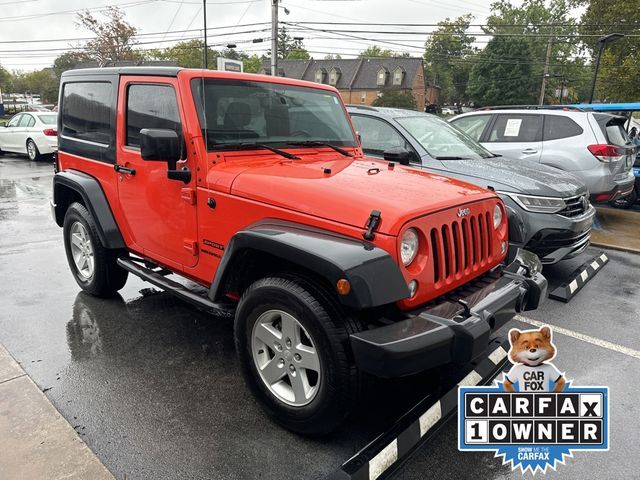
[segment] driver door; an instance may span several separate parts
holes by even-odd
[[[184,142],[184,118],[180,107],[181,101],[176,79],[164,77],[130,77],[122,76],[119,88],[117,128],[118,141],[117,158],[117,167],[125,167],[117,173],[120,207],[133,241],[132,249],[162,264],[179,270],[197,265],[198,260],[196,207],[195,202],[195,174],[187,184],[179,180],[172,180],[167,177],[168,163],[163,161],[144,161],[140,152],[140,130],[146,128],[174,130]],[[188,165],[185,148],[184,159],[178,163],[178,170]],[[193,164],[191,170],[196,170]]]

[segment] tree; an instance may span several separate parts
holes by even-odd
[[[244,67],[244,72],[249,73],[258,73],[262,69],[263,65],[263,58],[262,58],[256,54],[250,56],[243,53],[244,57],[243,59]]]
[[[500,105],[531,104],[536,103],[539,80],[532,75],[531,56],[530,48],[527,40],[517,37],[504,37],[500,36],[493,38],[479,55],[478,60],[471,69],[467,91],[471,99],[481,105]],[[511,61],[504,59],[520,57],[521,61]]]
[[[146,59],[173,61],[179,66],[186,68],[203,68],[203,62],[204,44],[202,40],[196,39],[192,40],[179,42],[172,46],[164,49],[149,51],[146,55]],[[217,51],[207,47],[209,68],[215,64],[215,58],[220,55]]]
[[[115,6],[109,6],[103,11],[108,21],[100,21],[88,10],[77,14],[77,25],[90,31],[97,37],[85,43],[85,53],[99,62],[100,66],[104,66],[111,62],[127,60],[138,60],[141,55],[132,48],[137,43],[134,38],[138,30],[126,21],[124,12]]]
[[[296,39],[290,36],[285,26],[280,28],[278,35],[278,44],[277,55],[279,59],[309,59],[310,57],[309,53],[305,48],[302,39]],[[271,52],[269,49],[267,56],[271,57]]]
[[[0,90],[2,90],[6,92],[11,89],[12,85],[12,76],[10,72],[9,72],[0,65]]]
[[[58,79],[64,71],[72,69],[84,62],[94,60],[84,52],[69,51],[62,54],[55,59],[53,65],[53,71]]]
[[[413,109],[417,109],[417,104],[411,92],[398,89],[388,89],[383,91],[382,95],[375,100],[372,104],[374,106]]]
[[[487,33],[520,38],[527,43],[529,52],[526,56],[516,53],[510,58],[504,58],[505,61],[521,62],[526,60],[531,66],[531,75],[537,79],[537,87],[534,87],[539,95],[545,66],[547,49],[551,40],[551,50],[545,100],[549,104],[554,101],[555,93],[563,84],[568,85],[575,91],[581,90],[585,86],[576,82],[583,82],[584,76],[576,73],[580,63],[578,55],[579,47],[575,37],[577,33],[576,19],[567,0],[524,0],[516,6],[509,0],[499,0],[491,5],[492,13],[487,20],[487,27],[482,28]],[[568,84],[567,79],[571,80]]]
[[[59,80],[55,75],[54,70],[50,68],[46,68],[39,71],[28,72],[24,73],[20,72],[14,72],[12,80],[12,88],[14,92],[39,94],[43,103],[57,103]]]
[[[337,60],[342,59],[341,55],[339,54],[328,54],[323,58],[326,60]]]
[[[390,50],[384,50],[377,45],[373,45],[362,51],[359,55],[360,58],[372,58],[393,57],[395,54]]]
[[[640,38],[628,35],[640,32],[640,9],[637,2],[616,0],[575,0],[576,5],[586,8],[581,18],[580,35],[592,35],[582,37],[583,51],[590,55],[593,69],[598,50],[597,40],[600,36],[612,33],[621,33],[627,36],[607,46],[602,56],[596,87],[596,99],[602,101],[640,101],[640,42]],[[593,70],[591,70],[589,80],[593,79]]]
[[[470,13],[451,20],[448,18],[438,23],[438,27],[426,42],[424,58],[427,68],[427,80],[441,87],[441,100],[445,103],[463,103],[467,100],[466,91],[466,86],[471,68],[470,60],[477,53],[472,45],[475,41],[475,37],[468,35],[466,32],[474,18]]]

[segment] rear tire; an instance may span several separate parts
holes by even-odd
[[[28,139],[26,145],[27,156],[28,156],[31,161],[38,161],[42,159],[42,156],[39,151],[36,144],[35,143],[32,139]]]
[[[306,435],[323,435],[335,430],[349,414],[361,395],[363,383],[362,373],[353,365],[349,343],[349,334],[360,329],[360,324],[340,313],[340,308],[323,289],[301,278],[285,276],[260,278],[243,293],[236,312],[234,333],[237,352],[246,382],[265,410],[274,420],[289,430]]]
[[[613,207],[623,209],[628,209],[632,208],[635,203],[637,202],[638,198],[638,194],[635,187],[630,194],[626,196],[613,201],[608,203]]]
[[[64,244],[68,263],[76,281],[81,288],[94,296],[105,297],[112,296],[125,285],[129,273],[117,265],[116,260],[121,251],[105,248],[99,238],[95,221],[90,212],[81,203],[72,203],[66,211],[63,227]]]

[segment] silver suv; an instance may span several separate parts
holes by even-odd
[[[601,113],[589,112],[576,109],[502,109],[495,108],[463,114],[451,119],[451,123],[479,142],[492,152],[510,158],[524,159],[553,167],[572,173],[584,182],[590,193],[592,202],[604,203],[626,196],[633,190],[634,182],[632,167],[635,147],[629,140],[624,127],[625,118]]]

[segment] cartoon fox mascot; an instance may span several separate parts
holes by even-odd
[[[566,381],[563,375],[553,364],[548,362],[556,356],[556,349],[552,342],[552,333],[550,327],[544,326],[539,329],[521,331],[514,328],[509,331],[510,348],[509,355],[511,360],[514,365],[505,377],[504,386],[505,390],[511,393],[515,391],[514,385],[518,384],[518,392],[551,392],[551,382],[556,382],[552,392],[561,392],[564,388]]]

